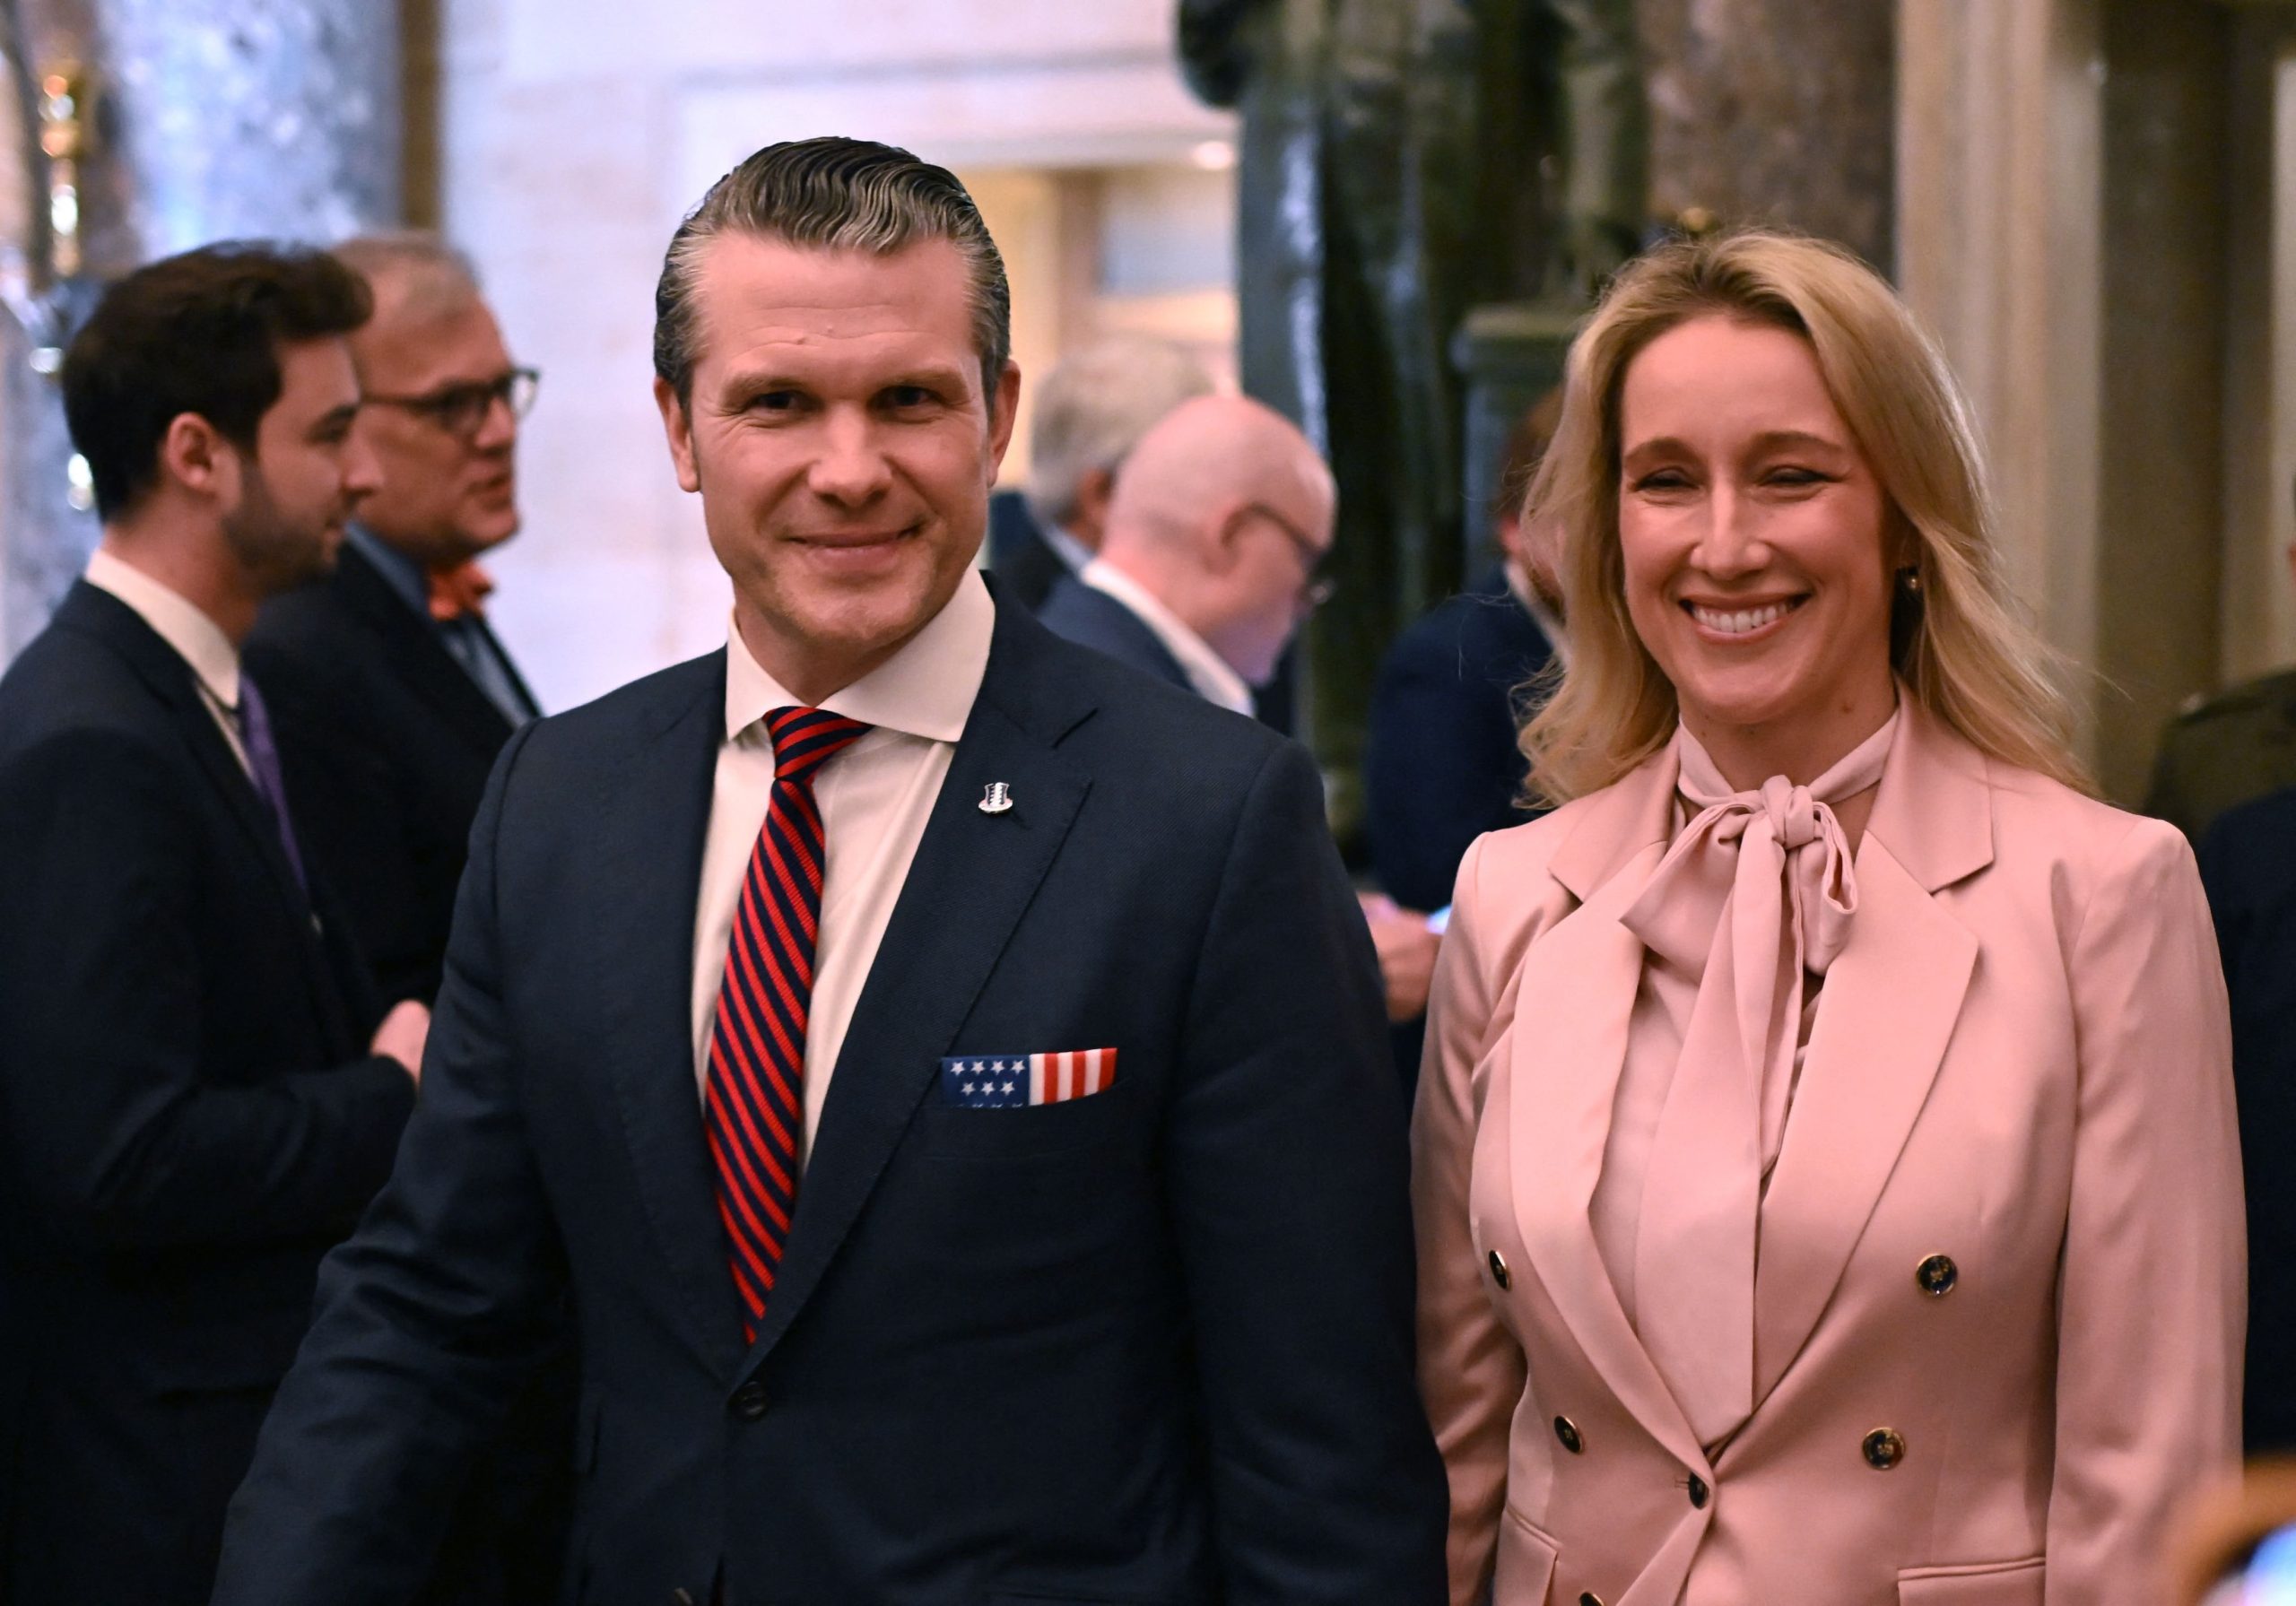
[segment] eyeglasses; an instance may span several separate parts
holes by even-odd
[[[452,385],[419,396],[363,395],[362,402],[396,407],[426,419],[451,435],[467,440],[478,433],[497,401],[506,404],[514,419],[526,417],[535,401],[539,382],[538,370],[518,367],[491,380]]]
[[[1304,530],[1270,506],[1257,502],[1245,505],[1243,513],[1259,517],[1277,528],[1291,543],[1302,570],[1302,582],[1297,595],[1297,604],[1301,613],[1314,612],[1330,601],[1337,588],[1336,582],[1320,572],[1329,555],[1329,547],[1318,544]]]

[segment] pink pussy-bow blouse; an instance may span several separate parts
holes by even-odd
[[[1753,1410],[1755,1276],[1761,1191],[1781,1148],[1815,985],[1846,942],[1857,902],[1853,855],[1832,807],[1878,785],[1897,726],[1896,714],[1808,786],[1775,776],[1755,790],[1734,792],[1709,755],[1685,727],[1675,734],[1681,799],[1695,812],[1621,919],[1677,984],[1655,1015],[1638,1008],[1638,1022],[1670,1019],[1678,1052],[1639,1167],[1639,1202],[1632,1219],[1631,1290],[1638,1333],[1705,1445],[1732,1436]],[[1636,1070],[1664,1046],[1653,1042],[1631,1054],[1619,1107],[1632,1108]],[[1605,1176],[1605,1190],[1637,1187],[1636,1176]],[[1696,987],[1685,1011],[1678,999],[1684,985]]]

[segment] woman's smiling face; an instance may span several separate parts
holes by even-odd
[[[1638,635],[1675,689],[1684,721],[1735,785],[1756,785],[1776,772],[1805,783],[1886,720],[1895,699],[1888,655],[1892,564],[1884,544],[1886,496],[1827,388],[1807,339],[1787,330],[1710,314],[1681,325],[1653,340],[1628,366],[1621,395],[1619,525],[1626,600]]]

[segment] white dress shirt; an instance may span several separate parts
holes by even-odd
[[[237,723],[240,673],[239,652],[221,629],[194,603],[115,555],[100,548],[91,556],[83,577],[130,607],[190,666],[208,709],[243,769],[253,775]]]
[[[826,861],[804,1056],[803,1142],[809,1152],[839,1050],[986,672],[996,608],[978,571],[969,569],[949,603],[889,661],[817,706],[874,727],[816,772],[813,786],[825,829]],[[763,717],[774,708],[800,704],[757,664],[735,627],[728,631],[725,739],[718,754],[697,901],[691,1005],[697,1087],[706,1095],[715,1015],[741,886],[764,820],[776,768]]]
[[[1205,641],[1130,575],[1097,558],[1079,575],[1082,581],[1122,603],[1143,621],[1179,664],[1194,690],[1209,702],[1250,717],[1256,711],[1251,688]]]

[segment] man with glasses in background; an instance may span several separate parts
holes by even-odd
[[[332,252],[372,287],[376,314],[349,342],[362,392],[357,430],[380,467],[381,486],[361,504],[332,576],[272,600],[246,647],[247,662],[265,687],[306,847],[334,890],[384,999],[435,1000],[472,822],[498,752],[540,710],[483,612],[491,585],[477,560],[518,530],[514,457],[519,422],[536,395],[537,374],[515,365],[466,259],[434,235],[407,231],[352,239]],[[569,1344],[548,1361],[514,1411],[492,1465],[470,1480],[423,1606],[492,1606],[553,1598],[569,1500],[574,1362]]]
[[[1298,625],[1329,595],[1319,571],[1332,546],[1335,502],[1332,477],[1305,435],[1274,411],[1247,398],[1215,395],[1184,403],[1144,435],[1118,478],[1100,555],[1078,575],[1057,582],[1039,618],[1057,633],[1243,715],[1254,713],[1253,688],[1266,684]]]
[[[514,365],[466,261],[434,236],[409,233],[353,239],[334,251],[373,286],[378,313],[351,343],[364,396],[359,429],[381,464],[383,485],[362,507],[334,576],[267,605],[247,652],[270,692],[283,760],[310,848],[336,888],[386,997],[435,997],[468,834],[490,769],[503,743],[539,710],[483,612],[490,584],[477,560],[518,530],[514,459],[519,418],[534,400],[537,376]]]

